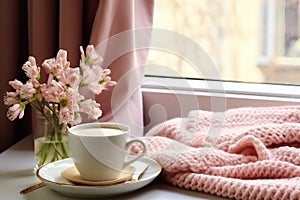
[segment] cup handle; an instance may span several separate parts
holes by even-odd
[[[138,139],[130,139],[126,144],[127,149],[131,144],[135,142],[140,143],[143,147],[143,151],[137,155],[136,155],[132,158],[128,160],[124,163],[124,168],[135,161],[144,156],[146,152],[146,145],[142,140]]]

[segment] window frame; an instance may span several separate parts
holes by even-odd
[[[244,107],[278,106],[289,105],[300,105],[300,86],[294,85],[287,85],[262,83],[253,83],[235,82],[214,80],[174,78],[170,77],[144,76],[141,88],[143,96],[144,119],[145,131],[146,132],[155,125],[169,119],[180,117],[186,117],[191,110],[203,110],[215,112],[221,112],[231,108]]]
[[[271,0],[267,1],[263,1],[261,7],[261,14],[262,18],[261,23],[261,40],[260,51],[260,55],[258,59],[258,66],[264,67],[270,65],[272,62],[274,58],[276,53],[275,54],[276,40],[277,42],[276,35],[276,25],[277,27],[276,19],[277,7],[275,1],[277,0]]]
[[[282,45],[283,47],[285,42],[284,35],[282,30],[285,30],[285,23],[284,25],[285,18],[282,13],[286,12],[282,9],[285,4],[285,0],[281,1],[282,0],[270,0],[262,2],[262,10],[261,14],[262,18],[262,23],[261,29],[262,33],[261,44],[261,53],[258,59],[258,66],[263,67],[273,67],[279,70],[300,70],[300,58],[294,57],[284,56]]]

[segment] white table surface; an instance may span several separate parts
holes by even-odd
[[[73,198],[62,195],[47,187],[43,187],[25,195],[18,194],[21,190],[27,187],[40,182],[38,178],[35,176],[34,167],[35,162],[34,158],[32,136],[28,136],[18,143],[7,150],[0,154],[0,199],[7,200],[20,200],[24,199],[37,200],[63,200],[76,199],[78,198]],[[162,200],[202,200],[213,199],[218,200],[223,198],[203,193],[179,188],[171,185],[158,178],[150,184],[138,190],[119,197],[111,198],[112,199],[132,199],[153,200],[157,199]]]

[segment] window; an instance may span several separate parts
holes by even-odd
[[[145,131],[149,130],[153,125],[175,117],[185,117],[190,110],[198,109],[218,112],[231,108],[247,106],[276,106],[300,103],[300,90],[297,85],[300,81],[300,66],[299,57],[290,55],[289,47],[298,37],[298,12],[299,0],[200,0],[165,0],[156,2],[154,30],[152,48],[150,52],[149,60],[142,88],[144,100],[145,122]],[[293,25],[293,30],[288,29]]]
[[[199,45],[207,55],[207,60],[203,58],[203,63],[193,63],[179,55],[167,49],[152,49],[150,52],[149,65],[146,70],[146,74],[151,75],[212,79],[218,79],[231,81],[281,83],[298,84],[300,81],[300,60],[299,19],[299,0],[245,0],[241,1],[235,0],[165,0],[163,1],[156,1],[154,20],[154,28],[168,30],[173,33],[187,38]],[[193,49],[189,49],[189,44],[179,44],[175,36],[173,41],[169,41],[173,46],[178,45],[187,52],[191,53],[195,53]],[[212,62],[217,73],[212,76],[207,77],[206,73],[202,73]]]

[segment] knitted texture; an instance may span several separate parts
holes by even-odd
[[[199,110],[191,111],[186,118],[177,118],[169,120],[152,128],[144,137],[147,147],[147,156],[151,157],[159,162],[163,169],[162,177],[167,181],[179,187],[208,193],[220,196],[237,199],[300,199],[300,155],[300,106],[283,106],[279,107],[238,108],[228,110],[222,113],[215,113]],[[137,153],[143,148],[137,144],[132,147],[132,152]]]

